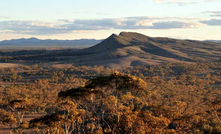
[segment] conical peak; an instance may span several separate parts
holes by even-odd
[[[114,33],[109,37],[118,37],[118,35]]]
[[[104,43],[106,41],[111,42],[120,43],[121,39],[121,36],[120,36],[116,34],[113,34],[110,36],[105,40],[104,39]]]
[[[118,35],[113,33],[113,34],[106,39],[107,40],[116,40],[119,36]],[[104,41],[105,41],[105,40],[104,39]]]

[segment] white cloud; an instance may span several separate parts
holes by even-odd
[[[204,2],[221,2],[221,0],[154,0],[156,3],[161,4],[159,3],[171,4],[175,4],[181,6],[189,5],[192,4],[196,4]]]
[[[0,30],[9,31],[18,34],[40,35],[49,35],[67,33],[71,33],[81,31],[107,30],[112,29],[131,29],[129,30],[135,29],[133,30],[140,29],[164,29],[185,28],[194,28],[201,27],[203,24],[199,22],[204,20],[200,18],[193,18],[171,17],[126,17],[124,18],[120,18],[98,19],[62,19],[55,22],[35,21],[1,21],[0,24]],[[205,21],[204,24],[206,24]]]
[[[0,19],[9,19],[11,17],[5,16],[0,16]]]
[[[202,21],[200,22],[211,26],[221,26],[221,19],[210,19],[212,20]]]
[[[221,0],[204,0],[204,2],[221,2]]]
[[[146,20],[142,20],[144,21],[140,21],[136,22],[135,26],[140,26],[149,27],[153,26],[154,21]]]
[[[216,17],[221,17],[221,11],[207,11],[202,13],[206,13],[211,15],[209,16]]]
[[[203,26],[203,24],[198,22],[190,22],[174,21],[169,21],[167,22],[158,22],[154,23],[152,27],[149,28],[154,29],[167,29],[182,28],[197,28],[201,26]]]
[[[155,0],[156,3],[161,3],[166,0]]]
[[[41,35],[45,34],[44,35],[56,33],[60,32],[61,33],[65,33],[66,31],[65,32],[66,27],[58,24],[59,23],[53,22],[35,21],[3,21],[1,22],[0,23],[0,30],[9,30],[14,32],[15,33],[27,34],[36,35],[34,34]]]
[[[196,4],[200,1],[188,0],[155,0],[156,3],[161,4],[159,3],[172,4],[176,4],[180,6],[182,6],[192,4]]]

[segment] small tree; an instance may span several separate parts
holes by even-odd
[[[73,102],[68,100],[66,101],[61,103],[59,107],[60,107],[62,111],[63,109],[63,113],[62,115],[63,119],[61,125],[61,129],[62,127],[65,133],[66,134],[72,134],[72,133],[75,129],[77,133],[78,132],[79,126],[80,123],[81,125],[84,121],[86,111],[83,109],[78,109],[76,104]]]
[[[23,121],[24,116],[25,112],[29,110],[31,106],[31,101],[26,99],[16,99],[18,100],[13,100],[9,102],[8,106],[12,111],[13,113],[14,111],[16,119],[17,121],[19,127],[20,125]]]
[[[59,127],[64,118],[60,115],[55,113],[53,114],[44,116],[39,118],[33,119],[29,122],[29,128],[38,128],[45,129],[49,132],[47,133],[57,133],[59,134],[60,127]]]
[[[17,125],[17,121],[16,118],[14,118],[13,114],[10,113],[5,110],[0,109],[0,122],[4,125],[9,125],[12,129],[15,125],[16,123]]]
[[[102,76],[89,80],[84,87],[75,88],[65,91],[61,91],[58,95],[59,99],[62,100],[68,98],[72,98],[75,103],[77,101],[78,107],[82,107],[86,111],[87,119],[85,119],[85,123],[87,127],[85,129],[87,133],[100,131],[102,127],[103,133],[122,133],[131,132],[133,124],[135,123],[137,118],[138,112],[144,104],[138,97],[145,93],[146,83],[141,79],[137,77],[116,72],[109,76]],[[82,133],[84,129],[81,129]]]

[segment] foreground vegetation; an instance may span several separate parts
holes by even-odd
[[[93,67],[81,66],[80,67],[72,66],[60,69],[56,68],[48,67],[43,64],[36,64],[32,66],[25,66],[0,69],[0,95],[0,123],[11,128],[9,131],[16,133],[66,133],[64,134],[78,133],[157,133],[221,133],[221,97],[221,62],[206,62],[195,64],[174,64],[170,63],[148,67],[144,66],[139,66],[132,68],[127,68],[118,70],[97,66]],[[38,115],[38,117],[34,117],[29,120],[24,119],[29,115]]]

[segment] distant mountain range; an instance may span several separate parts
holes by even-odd
[[[87,39],[71,40],[53,40],[49,39],[43,40],[35,38],[30,38],[26,39],[23,38],[19,39],[5,40],[0,42],[0,46],[88,46],[95,45],[101,42],[103,40]]]

